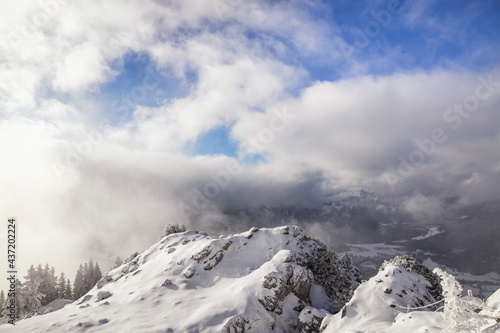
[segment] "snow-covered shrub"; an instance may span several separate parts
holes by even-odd
[[[332,299],[340,300],[339,307],[341,307],[350,300],[355,290],[361,281],[359,270],[350,264],[350,259],[346,258],[341,261],[336,252],[329,250],[325,247],[316,249],[306,266],[308,268],[313,272],[315,281],[317,283],[324,288],[327,295]]]
[[[415,259],[406,255],[401,256],[397,256],[392,259],[384,261],[379,270],[383,271],[389,263],[403,268],[409,272],[415,272],[419,274],[425,278],[430,284],[427,288],[430,294],[437,300],[442,299],[442,289],[439,277],[435,272],[433,272],[427,267],[425,265],[421,264]]]
[[[482,309],[486,307],[485,303],[480,299],[470,295],[468,296],[461,297],[462,287],[454,276],[436,267],[433,271],[441,277],[441,284],[445,300],[443,316],[449,322],[449,326],[445,329],[444,333],[460,333],[479,332],[482,325],[488,324],[487,317],[481,315],[476,312],[478,309]]]
[[[186,231],[186,227],[183,223],[182,225],[176,224],[167,224],[164,228],[161,236],[160,239],[171,234],[184,232]]]

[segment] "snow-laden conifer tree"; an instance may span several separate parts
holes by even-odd
[[[58,298],[65,298],[66,280],[64,273],[65,272],[61,272],[57,286],[58,296]]]
[[[488,323],[487,317],[479,314],[475,311],[486,308],[486,304],[480,299],[475,297],[470,293],[466,296],[461,297],[462,287],[454,276],[436,267],[433,271],[441,277],[441,285],[443,290],[444,302],[444,310],[443,315],[445,320],[449,322],[449,325],[444,332],[447,333],[461,333],[478,332],[482,326]]]
[[[67,279],[67,281],[65,289],[64,298],[67,299],[72,300],[73,298],[73,296],[71,284],[69,279]]]
[[[79,298],[85,294],[86,293],[84,285],[83,276],[83,266],[80,264],[76,274],[73,286],[73,299],[75,300]]]
[[[0,293],[0,314],[3,313],[5,300],[6,300],[5,295],[3,290],[1,290]]]
[[[33,281],[27,281],[23,284],[21,289],[17,291],[18,296],[19,316],[20,319],[28,318],[36,314],[43,314],[47,312],[47,309],[42,305],[41,300],[45,295],[39,291],[39,287],[42,279],[38,277]]]
[[[25,297],[24,299],[23,294],[23,284],[20,280],[16,279],[16,295],[15,299],[16,309],[15,313],[16,317],[16,321],[20,316],[20,310],[24,304]],[[11,320],[11,319],[9,315],[10,313],[7,309],[7,308],[11,302],[12,297],[11,299],[7,293],[7,296],[3,304],[3,312],[1,313],[3,317],[6,321]]]
[[[102,277],[102,273],[100,268],[98,262],[95,263],[93,274],[92,277],[92,288]]]

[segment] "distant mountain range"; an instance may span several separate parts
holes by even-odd
[[[405,205],[409,197],[392,194],[378,193],[361,190],[347,190],[329,193],[322,204],[315,207],[277,206],[264,206],[238,209],[221,207],[222,219],[210,226],[213,234],[245,231],[249,226],[268,227],[290,224],[298,225],[336,250],[343,251],[345,244],[382,243],[400,245],[412,253],[420,252],[430,254],[434,261],[460,270],[477,274],[483,274],[494,271],[500,273],[500,203],[462,205],[457,205],[458,198],[441,199],[439,203],[443,208],[439,215],[420,216],[416,217],[407,210]],[[204,227],[204,223],[196,224],[204,218],[195,216],[188,224],[200,229]],[[437,231],[427,237],[423,237],[431,230]]]

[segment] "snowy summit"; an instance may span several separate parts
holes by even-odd
[[[142,253],[137,253],[128,258],[123,265],[111,271],[102,278],[91,291],[80,299],[58,311],[18,322],[15,328],[21,332],[190,332],[292,332],[308,328],[317,329],[326,313],[336,313],[351,296],[360,281],[357,269],[351,266],[349,260],[340,260],[335,252],[328,250],[324,244],[305,235],[299,227],[287,226],[271,229],[256,229],[230,236],[213,237],[196,231],[191,231],[168,235]],[[12,327],[0,327],[1,332]]]

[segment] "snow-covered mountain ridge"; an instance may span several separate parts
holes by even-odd
[[[313,323],[314,319],[310,314],[322,313],[320,321],[327,311],[333,313],[339,310],[350,298],[359,281],[357,269],[351,266],[348,260],[340,261],[335,252],[328,250],[324,244],[305,235],[299,227],[286,226],[270,229],[256,229],[230,236],[215,237],[193,231],[168,235],[141,254],[135,253],[124,264],[105,275],[87,295],[58,311],[19,322],[15,328],[21,332],[130,332],[298,332],[299,327],[319,326],[320,322]],[[300,322],[298,317],[311,319],[311,323]],[[0,327],[1,331],[10,327]]]
[[[119,267],[107,273],[87,295],[57,311],[20,321],[14,325],[0,325],[0,332],[224,332],[234,333],[271,332],[313,333],[378,331],[383,332],[439,332],[448,325],[441,312],[432,312],[442,305],[442,292],[437,275],[410,257],[398,257],[385,263],[376,276],[360,284],[359,273],[347,256],[341,259],[321,242],[306,235],[296,225],[272,228],[253,229],[239,234],[216,237],[193,231],[172,234],[163,238],[142,253],[134,253]],[[499,315],[500,295],[498,291],[488,301],[488,319]],[[487,332],[496,332],[500,325],[490,320]],[[408,305],[412,311],[406,314]]]

